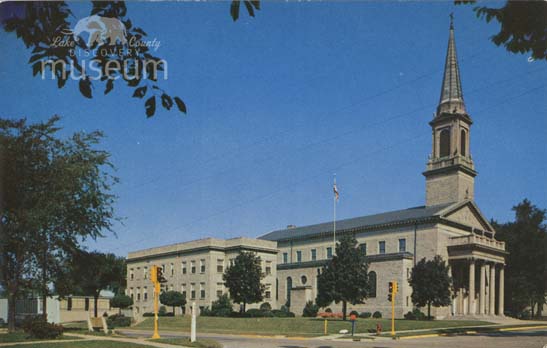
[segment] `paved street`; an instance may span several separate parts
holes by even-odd
[[[471,348],[475,347],[486,348],[543,348],[547,343],[547,329],[520,331],[511,331],[463,336],[437,337],[409,339],[396,341],[388,339],[363,340],[359,342],[355,342],[344,340],[306,339],[298,339],[276,338],[245,336],[210,334],[204,334],[200,336],[214,339],[220,342],[227,348],[327,348],[350,347],[360,347],[387,348],[391,347],[412,348],[459,348],[464,347]],[[187,332],[179,334],[170,332],[161,336],[164,337],[188,336]],[[131,331],[130,335],[144,335],[152,333],[137,333]]]

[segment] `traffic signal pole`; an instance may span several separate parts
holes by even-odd
[[[156,281],[154,284],[154,332],[152,338],[153,339],[159,339],[160,337],[158,330],[158,317],[159,303],[160,283]]]
[[[397,294],[398,290],[398,283],[395,281],[391,281],[393,282],[389,282],[388,297],[388,299],[392,304],[391,327],[391,334],[394,338],[395,336],[395,295]]]

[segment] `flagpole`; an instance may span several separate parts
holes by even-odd
[[[333,248],[332,255],[334,255],[336,246],[336,203],[337,199],[336,192],[333,196]],[[334,174],[334,186],[336,189],[336,174]]]

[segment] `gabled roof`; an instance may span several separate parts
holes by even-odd
[[[421,221],[438,216],[456,203],[447,203],[433,206],[423,206],[365,216],[335,221],[337,233],[349,230],[358,229],[362,229],[367,227],[380,226],[389,224],[402,223],[416,221]],[[258,237],[258,239],[277,241],[296,239],[326,234],[332,234],[333,230],[333,222],[327,222],[318,224],[274,231]]]

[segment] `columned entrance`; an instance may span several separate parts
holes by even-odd
[[[494,239],[481,236],[470,235],[466,236],[451,238],[448,249],[449,253],[449,263],[451,267],[454,284],[454,299],[451,313],[455,316],[503,315],[504,303],[504,288],[505,246],[503,242],[499,242]]]

